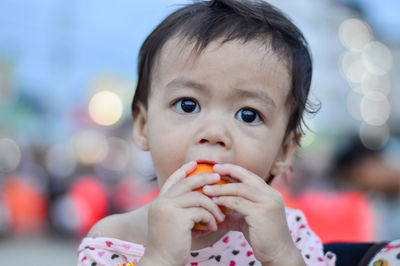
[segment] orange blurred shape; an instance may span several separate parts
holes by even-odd
[[[10,178],[5,183],[2,190],[2,199],[6,207],[10,213],[10,221],[12,229],[16,234],[34,232],[43,229],[44,223],[46,218],[48,205],[47,204],[46,197],[33,185],[19,178]]]
[[[296,196],[289,193],[286,189],[279,188],[287,207],[295,209],[300,209],[304,213],[310,227],[320,238],[323,243],[334,242],[366,242],[373,241],[374,236],[373,213],[370,203],[366,196],[362,192],[354,191],[339,192],[319,190],[307,190]]]
[[[85,176],[78,179],[71,187],[68,194],[75,203],[76,210],[81,222],[79,226],[79,235],[86,235],[90,228],[99,220],[107,215],[108,211],[108,193],[106,188],[102,181],[97,178],[93,176]]]

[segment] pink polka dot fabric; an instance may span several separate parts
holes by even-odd
[[[226,234],[214,244],[204,249],[191,251],[188,266],[225,265],[233,266],[238,265],[262,265],[255,258],[251,247],[241,232],[231,231]],[[128,262],[137,263],[144,254],[145,246],[120,240],[119,239],[98,237],[100,238],[84,238],[81,243],[78,249],[78,265],[87,265],[94,266],[123,264]],[[307,265],[335,265],[336,256],[331,253],[324,254],[322,243],[318,238],[310,229],[307,224],[303,214],[298,210],[286,209],[287,220],[292,236],[293,240],[300,251]]]

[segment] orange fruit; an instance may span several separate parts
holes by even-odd
[[[203,163],[199,163],[194,171],[187,176],[188,177],[189,177],[200,174],[207,173],[214,173],[212,164]],[[206,230],[208,229],[206,224],[201,222],[195,224],[194,228],[198,230]],[[213,184],[214,185],[220,185],[228,183],[229,182],[223,179],[220,179],[219,181]],[[221,210],[225,215],[227,211],[226,207],[222,206],[219,206]],[[199,189],[194,189],[204,194],[202,188],[197,188]]]

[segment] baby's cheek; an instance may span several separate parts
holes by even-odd
[[[267,155],[265,151],[257,151],[259,152],[249,154],[248,156],[241,156],[243,158],[238,160],[240,161],[238,162],[245,162],[241,166],[257,175],[264,180],[265,180],[269,173],[272,163],[272,158],[271,158]],[[245,155],[245,153],[241,154]]]

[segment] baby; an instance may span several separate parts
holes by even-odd
[[[144,151],[150,151],[161,193],[151,202],[134,211],[107,217],[97,223],[79,246],[79,265],[305,265],[335,265],[335,254],[324,254],[321,243],[308,226],[301,211],[285,208],[281,195],[265,181],[288,170],[292,163],[301,131],[303,111],[310,112],[307,99],[311,81],[312,64],[306,41],[298,28],[278,10],[264,1],[238,0],[212,0],[186,5],[168,16],[146,39],[139,53],[138,82],[132,105],[134,120],[133,138],[137,146]],[[213,164],[214,173],[205,173],[186,178],[199,163]],[[194,230],[194,225],[200,222],[207,225],[208,231]],[[211,186],[222,178],[229,177],[230,183]],[[229,209],[225,215],[221,210],[220,205]],[[195,190],[203,186],[204,195]]]

